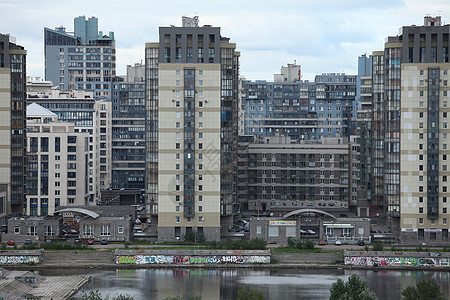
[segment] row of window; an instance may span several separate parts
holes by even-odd
[[[198,223],[202,223],[205,219],[204,217],[200,216],[198,218]],[[176,223],[180,223],[180,216],[175,216],[175,221]],[[191,218],[187,218],[187,223],[191,223],[192,219],[191,221]]]

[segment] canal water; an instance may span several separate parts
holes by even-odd
[[[401,290],[422,280],[433,278],[438,282],[444,295],[444,299],[450,299],[450,272],[414,271],[386,271],[352,270],[251,270],[245,269],[215,268],[213,269],[179,269],[95,270],[91,271],[81,270],[60,270],[56,269],[40,271],[40,274],[49,276],[54,275],[85,274],[92,276],[91,282],[82,289],[75,297],[81,298],[82,292],[99,291],[104,297],[109,295],[109,299],[120,294],[129,294],[137,300],[146,299],[161,299],[178,296],[182,299],[190,299],[196,296],[200,296],[202,300],[217,299],[236,299],[238,290],[243,287],[263,291],[267,299],[280,299],[284,300],[297,299],[328,299],[330,294],[330,287],[339,278],[345,280],[355,273],[363,279],[371,290],[375,292],[380,300],[401,299]]]

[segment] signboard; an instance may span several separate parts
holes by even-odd
[[[296,226],[296,221],[269,221],[269,225],[272,226]]]
[[[401,228],[401,231],[404,232],[416,232],[418,231],[417,228]]]
[[[442,232],[442,229],[424,229],[425,232],[438,233]]]

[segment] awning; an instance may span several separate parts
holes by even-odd
[[[329,228],[352,228],[355,226],[351,224],[323,224],[323,226],[325,226]]]

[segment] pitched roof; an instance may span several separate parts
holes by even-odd
[[[56,114],[45,108],[36,103],[33,102],[33,103],[27,106],[27,117],[34,116],[57,116]]]

